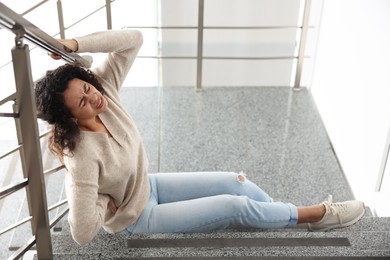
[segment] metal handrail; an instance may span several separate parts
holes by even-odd
[[[49,35],[9,8],[0,2],[0,25],[4,26],[15,33],[16,37],[16,42],[21,40],[22,38],[26,38],[26,39],[47,51],[51,53],[56,53],[62,56],[65,61],[73,63],[76,62],[80,64],[85,67],[89,68],[91,64],[88,60],[84,59],[77,54],[69,52],[66,50],[65,46],[58,41],[54,39]]]

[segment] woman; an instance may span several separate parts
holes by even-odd
[[[308,223],[310,230],[326,230],[350,225],[358,221],[364,214],[364,203],[357,201],[349,201],[341,203],[332,203],[331,198],[321,204],[307,207],[297,207],[289,203],[275,202],[260,188],[250,181],[242,174],[223,172],[199,173],[180,173],[148,174],[148,161],[140,135],[132,119],[126,112],[119,100],[119,90],[142,44],[142,34],[134,30],[120,30],[96,33],[61,42],[73,52],[103,52],[108,53],[106,60],[91,72],[74,65],[64,65],[47,73],[36,85],[36,97],[39,116],[53,126],[50,141],[50,148],[66,165],[66,191],[70,210],[68,218],[74,240],[81,245],[91,241],[101,227],[111,233],[123,232],[127,234],[151,232],[202,232],[227,228],[234,225],[240,225],[257,228],[275,228],[292,227],[299,223]]]

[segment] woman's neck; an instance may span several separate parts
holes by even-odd
[[[79,127],[80,131],[87,131],[98,132],[107,133],[111,138],[111,135],[107,128],[106,128],[104,124],[98,116],[95,117],[95,118],[88,121],[83,122],[79,123]]]

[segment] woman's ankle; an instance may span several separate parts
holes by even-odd
[[[308,223],[317,222],[321,220],[325,214],[326,210],[324,205],[322,204],[318,204],[320,205],[316,205],[305,207],[298,207],[298,224],[303,223]]]

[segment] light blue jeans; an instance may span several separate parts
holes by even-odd
[[[149,174],[151,189],[150,199],[138,220],[123,231],[124,234],[141,233],[184,233],[205,232],[228,228],[234,226],[240,226],[256,228],[278,228],[291,227],[297,224],[298,214],[297,207],[289,203],[273,202],[272,198],[260,188],[241,174],[229,172],[196,172],[192,173],[167,173]]]

